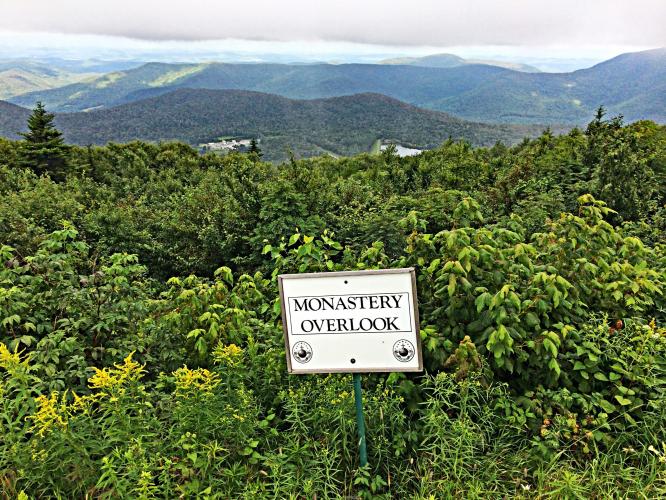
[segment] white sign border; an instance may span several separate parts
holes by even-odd
[[[288,373],[293,374],[347,373],[380,373],[403,372],[423,372],[422,345],[420,331],[420,325],[416,284],[415,268],[395,268],[393,269],[383,269],[306,273],[284,274],[278,275],[278,284],[281,307],[281,320],[282,324]],[[283,280],[293,278],[303,279],[311,278],[334,277],[385,274],[400,274],[403,273],[411,273],[412,296],[416,339],[416,350],[418,361],[418,367],[392,368],[372,368],[356,369],[352,367],[321,370],[303,370],[295,369],[292,365],[290,353],[283,285]]]

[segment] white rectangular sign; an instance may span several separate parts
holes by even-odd
[[[422,371],[423,367],[421,351],[414,269],[395,269],[282,275],[278,276],[288,369],[290,373],[373,372],[399,372]]]

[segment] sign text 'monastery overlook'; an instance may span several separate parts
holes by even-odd
[[[294,334],[351,333],[395,332],[404,330],[404,319],[400,322],[400,316],[408,315],[409,297],[407,293],[377,293],[375,294],[361,294],[293,297],[289,298],[289,311],[291,320],[296,326]]]

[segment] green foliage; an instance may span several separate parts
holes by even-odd
[[[618,117],[607,121],[603,121],[604,111],[601,107],[596,118],[587,128],[589,147],[586,160],[587,166],[595,172],[596,192],[604,199],[608,201],[610,207],[632,219],[646,214],[659,184],[655,182],[654,158],[657,153],[651,141],[641,141],[641,135],[645,133],[645,127],[638,124],[622,128],[622,118]]]
[[[590,194],[607,162],[588,134],[577,132],[558,138],[549,133],[514,148],[475,149],[452,141],[418,157],[401,158],[391,153],[336,159],[293,160],[277,167],[250,155],[200,156],[186,145],[134,143],[72,150],[70,176],[61,184],[18,165],[19,143],[0,143],[0,433],[0,490],[4,496],[173,498],[178,497],[248,498],[321,497],[405,498],[586,497],[597,495],[655,498],[665,495],[666,391],[666,249],[661,228],[661,189],[648,190],[645,205],[613,205]],[[369,466],[359,468],[350,376],[288,376],[286,370],[277,283],[279,273],[406,267],[416,268],[425,374],[365,375],[363,389],[368,432]],[[656,173],[663,158],[663,130],[643,123],[640,134],[613,132],[613,141],[625,142]]]

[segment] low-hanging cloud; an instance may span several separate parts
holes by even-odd
[[[149,40],[182,40],[241,39],[286,41],[293,40],[317,40],[403,46],[416,45],[442,46],[477,45],[621,44],[659,46],[666,45],[666,0],[563,0],[552,1],[528,0],[413,0],[409,1],[369,0],[249,0],[241,3],[213,0],[0,0],[0,30],[19,32],[47,32],[120,36]]]

